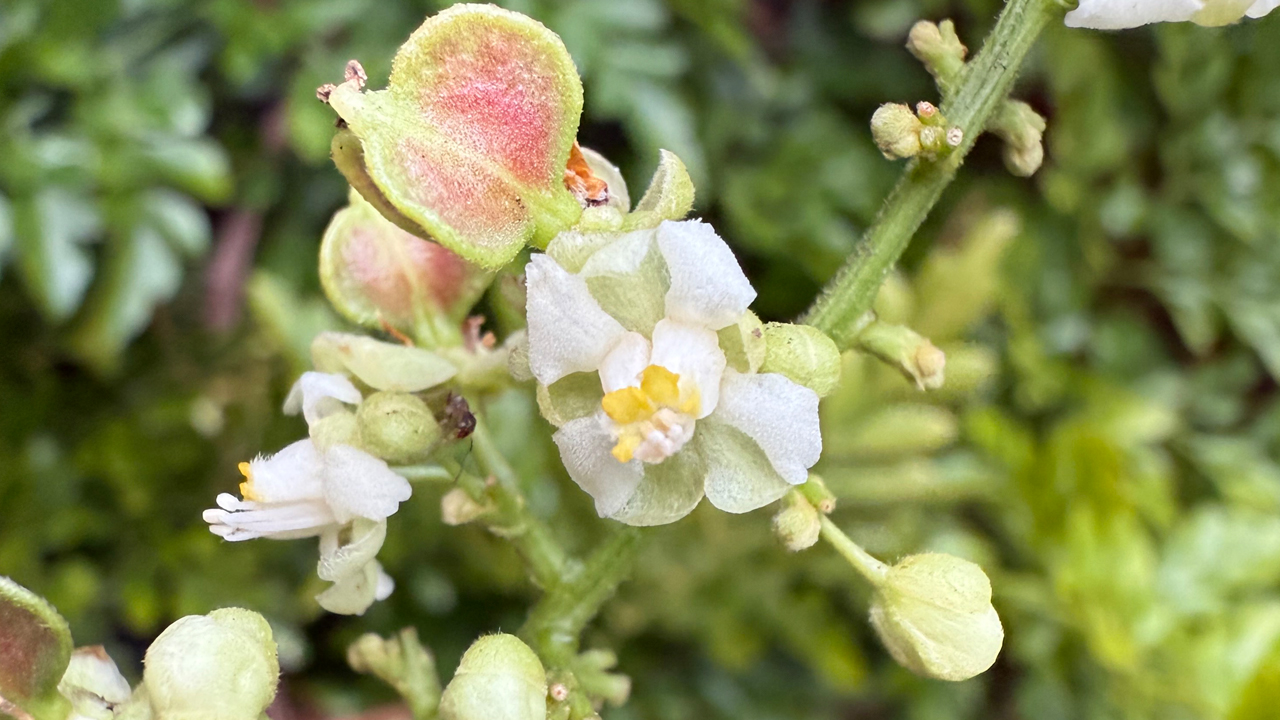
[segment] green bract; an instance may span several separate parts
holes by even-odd
[[[0,577],[0,697],[35,715],[57,716],[58,708],[69,705],[57,692],[57,686],[68,665],[72,651],[72,639],[66,622],[56,610],[40,597],[6,577]]]
[[[578,219],[582,207],[564,185],[564,172],[582,109],[582,87],[572,60],[557,35],[528,17],[491,6],[457,5],[429,18],[398,50],[386,90],[364,93],[362,72],[332,90],[327,98],[361,146],[342,150],[339,165],[353,185],[384,213],[390,207],[414,233],[435,240],[470,261],[495,268],[511,260],[528,241],[543,245]]]

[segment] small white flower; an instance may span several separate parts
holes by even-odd
[[[534,377],[546,388],[575,373],[597,373],[601,396],[593,412],[566,420],[554,436],[570,476],[595,499],[599,515],[638,525],[665,524],[690,513],[704,494],[718,509],[743,513],[779,499],[791,485],[802,483],[821,452],[816,393],[781,375],[740,372],[729,367],[717,332],[740,321],[755,294],[732,253],[710,226],[698,221],[667,222],[654,229],[617,235],[564,233],[551,242],[546,255],[535,255],[527,266],[529,362]]]
[[[1280,5],[1280,0],[1080,0],[1079,6],[1066,15],[1066,24],[1071,27],[1102,29],[1123,29],[1159,22],[1178,22],[1189,21],[1208,26],[1218,26],[1233,23],[1245,17],[1258,18],[1264,16]]]
[[[363,612],[374,599],[383,599],[391,592],[391,583],[374,559],[385,537],[386,520],[411,493],[411,486],[381,460],[349,444],[337,442],[322,449],[312,438],[295,442],[276,454],[241,463],[240,499],[229,493],[218,494],[216,507],[202,513],[212,533],[232,542],[263,537],[274,539],[320,537],[321,551],[320,576],[336,584],[320,596],[322,607],[351,615]],[[350,411],[344,406],[361,402],[360,393],[344,376],[305,372],[286,400],[285,411],[302,411],[313,425]]]

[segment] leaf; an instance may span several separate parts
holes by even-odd
[[[457,5],[426,20],[396,55],[387,90],[362,93],[363,79],[351,79],[334,89],[327,99],[361,143],[365,171],[382,198],[368,198],[376,207],[388,202],[397,212],[420,227],[421,233],[473,262],[493,268],[506,264],[530,241],[542,246],[577,220],[582,208],[563,185],[564,172],[582,109],[582,88],[571,58],[558,37],[531,18],[491,6]],[[372,190],[345,167],[349,181],[368,197]]]
[[[166,189],[156,188],[145,192],[142,196],[143,210],[147,220],[175,250],[190,258],[200,257],[208,250],[212,235],[212,228],[206,211],[188,196]]]
[[[46,601],[7,577],[0,577],[0,697],[34,713],[34,707],[47,707],[60,701],[56,688],[69,663],[73,645],[69,628],[65,620]]]
[[[98,235],[100,228],[100,217],[87,196],[59,186],[48,186],[33,197],[17,206],[14,221],[17,240],[16,248],[19,267],[26,285],[42,311],[50,321],[59,322],[71,316],[79,306],[93,274],[93,266],[83,245]]]
[[[464,318],[487,286],[492,276],[442,246],[416,237],[387,220],[354,189],[350,194],[350,205],[335,215],[325,232],[320,251],[320,278],[326,294],[335,308],[352,321],[373,328],[380,328],[383,322],[410,334],[418,327],[442,316],[456,324]]]

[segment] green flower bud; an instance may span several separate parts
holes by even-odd
[[[954,681],[966,680],[987,670],[994,662],[1002,646],[1004,633],[1000,620],[991,602],[991,584],[982,569],[972,562],[945,554],[927,553],[908,557],[889,569],[884,581],[878,588],[871,607],[871,623],[896,661],[913,672],[926,677]]]
[[[769,323],[763,328],[766,345],[765,359],[758,370],[763,373],[779,373],[799,384],[809,388],[823,398],[839,385],[841,366],[840,352],[832,339],[812,326],[781,323]]]
[[[517,637],[507,634],[496,634],[479,638],[465,653],[453,678],[444,691],[440,707],[440,717],[444,720],[546,720],[547,675],[536,654]]]
[[[336,445],[350,445],[355,446],[359,444],[359,425],[355,414],[345,409],[325,416],[309,425],[309,436],[318,449],[325,452]]]
[[[74,711],[77,715],[94,720],[113,720],[113,706],[125,704],[131,696],[130,686],[102,646],[76,648],[71,656],[69,665],[58,686],[59,692],[72,702]]]
[[[356,414],[361,448],[393,464],[407,464],[420,460],[431,452],[440,439],[441,433],[438,422],[425,402],[412,394],[382,391],[364,398]]]
[[[921,132],[923,126],[920,120],[906,104],[887,103],[880,106],[873,115],[871,122],[871,129],[876,145],[887,159],[904,159],[913,157],[921,153]]]
[[[796,492],[789,492],[782,501],[782,507],[774,516],[772,525],[775,534],[789,551],[796,552],[812,547],[819,538],[821,527],[821,516],[817,509],[804,497]]]
[[[1043,162],[1044,154],[1042,139],[1046,126],[1046,120],[1025,102],[1009,100],[1004,102],[988,121],[987,128],[1003,139],[1005,144],[1003,157],[1007,168],[1012,174],[1022,177],[1029,177],[1037,171]]]
[[[722,329],[718,332],[719,344],[724,352],[729,366],[741,373],[757,372],[763,363],[766,355],[766,342],[764,338],[764,325],[753,312],[747,310],[737,322]]]
[[[926,21],[917,22],[910,31],[906,48],[923,63],[945,95],[949,95],[954,88],[964,67],[967,49],[959,40],[952,21],[946,20],[939,24]]]
[[[68,666],[72,652],[72,641],[68,625],[58,612],[41,597],[6,577],[0,577],[0,713],[5,713],[4,700],[33,715],[43,717],[60,717],[66,714],[67,701],[57,692],[58,684]]]
[[[257,720],[274,698],[279,674],[277,648],[269,625],[260,614],[239,608],[227,608],[214,611],[205,616],[187,616],[170,625],[152,644],[145,654],[143,680],[155,716],[160,720]]]
[[[909,380],[913,381],[921,391],[941,388],[945,379],[944,373],[946,362],[946,355],[928,340],[908,327],[874,321],[857,336],[858,349],[873,355],[899,370]]]
[[[433,655],[419,640],[415,628],[403,628],[397,636],[384,639],[372,633],[364,634],[348,647],[347,658],[349,666],[357,672],[374,675],[392,687],[409,703],[414,717],[431,717],[435,715],[440,701],[441,691]]]

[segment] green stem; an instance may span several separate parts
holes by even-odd
[[[573,580],[551,590],[535,605],[519,634],[537,650],[542,657],[557,666],[567,666],[577,652],[580,633],[619,586],[630,574],[640,547],[640,531],[631,527],[622,527],[616,531],[586,560],[581,571]]]
[[[861,574],[874,586],[878,587],[884,583],[889,567],[872,556],[850,538],[828,517],[824,515],[821,519],[821,537],[829,543]]]
[[[937,161],[912,160],[874,222],[842,268],[807,313],[803,320],[829,334],[842,349],[849,348],[855,337],[857,320],[871,308],[879,287],[958,170],[992,113],[1008,95],[1022,62],[1048,21],[1064,12],[1057,0],[1010,0],[977,57],[967,65],[955,95],[944,103],[941,113],[964,133],[962,142],[951,154]]]

